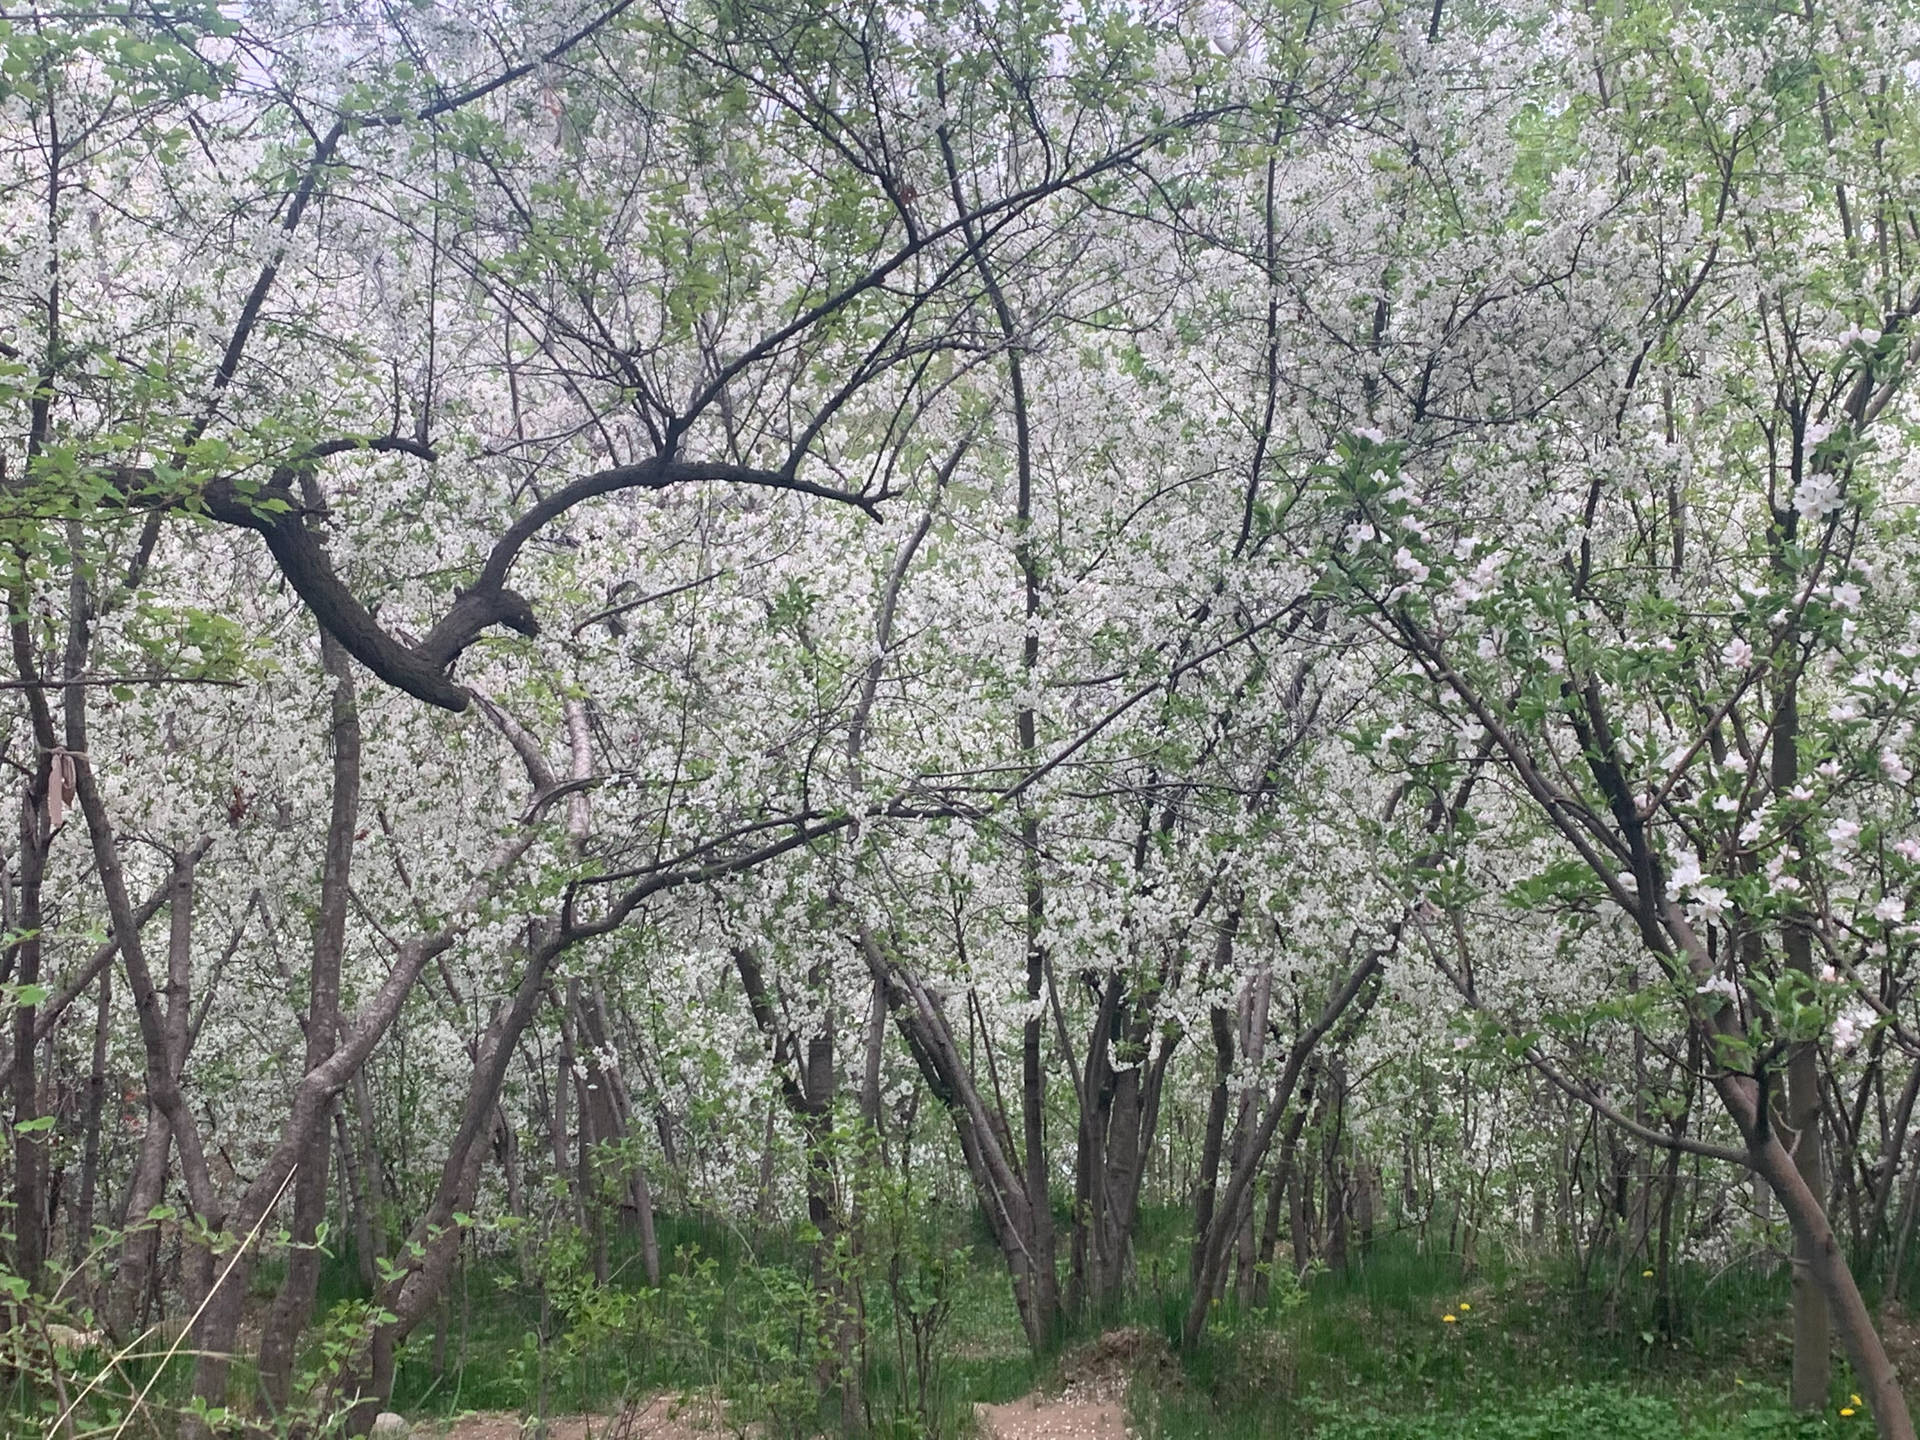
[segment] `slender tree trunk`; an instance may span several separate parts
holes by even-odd
[[[1059,1289],[1044,1126],[1045,1098],[1044,1029],[1040,1014],[1046,960],[1042,940],[1046,894],[1040,868],[1039,821],[1023,802],[1021,826],[1022,860],[1025,882],[1028,1018],[1022,1032],[1022,1106],[1024,1162],[1033,1302],[1045,1345],[1053,1342],[1059,1323]],[[962,231],[1005,340],[1015,444],[1015,561],[1021,578],[1026,622],[1022,648],[1022,666],[1029,694],[1039,661],[1038,618],[1044,584],[1034,532],[1035,477],[1030,417],[1017,318],[996,276],[981,234],[970,220]],[[1030,701],[1021,703],[1015,713],[1015,736],[1022,756],[1030,760],[1038,753],[1037,715]],[[954,153],[943,126],[938,132],[950,190],[961,216],[970,214]]]
[[[378,1263],[387,1253],[385,1217],[383,1211],[386,1193],[384,1170],[375,1132],[373,1107],[364,1069],[357,1068],[351,1080],[352,1106],[360,1156],[361,1209],[365,1224],[364,1241],[366,1248],[360,1263],[361,1274],[370,1288],[374,1283],[378,1272]]]
[[[395,1318],[376,1329],[364,1374],[356,1377],[358,1402],[349,1421],[355,1432],[364,1434],[392,1393],[398,1347],[437,1302],[453,1269],[465,1232],[455,1218],[471,1205],[488,1148],[486,1140],[511,1058],[546,989],[548,969],[565,945],[565,937],[542,938],[537,927],[530,939],[528,961],[510,1004],[496,1015],[478,1047],[459,1127],[449,1147],[432,1202],[415,1225],[401,1253],[407,1257],[401,1273],[384,1286],[378,1297]]]
[[[322,667],[331,684],[332,798],[310,972],[303,1073],[317,1070],[334,1051],[339,1023],[340,986],[355,835],[359,819],[361,737],[353,678],[347,652],[323,629],[321,636]],[[316,1124],[302,1151],[293,1183],[293,1211],[286,1275],[264,1325],[259,1353],[259,1375],[265,1398],[275,1411],[285,1410],[291,1398],[293,1362],[298,1341],[311,1316],[319,1278],[318,1228],[325,1217],[332,1127]]]
[[[75,1210],[68,1250],[70,1262],[78,1263],[92,1241],[98,1192],[102,1122],[107,1084],[108,1047],[111,1036],[112,1008],[111,967],[102,968],[98,984],[98,996],[84,1115],[79,1199]]]
[[[1282,1138],[1279,1157],[1270,1181],[1260,1243],[1260,1269],[1253,1294],[1253,1305],[1265,1305],[1271,1291],[1271,1270],[1278,1262],[1278,1241],[1282,1214],[1297,1184],[1297,1157],[1299,1140],[1305,1125],[1317,1077],[1317,1067],[1309,1065],[1303,1078],[1300,1098],[1294,1105]]]
[[[1243,1088],[1236,1116],[1231,1153],[1234,1168],[1248,1163],[1247,1151],[1255,1116],[1257,1089],[1253,1082],[1263,1061],[1271,998],[1271,967],[1262,964],[1248,983],[1242,1004],[1240,1046],[1250,1083]],[[1239,1214],[1231,1219],[1235,1230],[1235,1288],[1237,1303],[1243,1306],[1251,1299],[1256,1258],[1253,1218],[1255,1194],[1250,1186],[1245,1192]]]
[[[1222,1006],[1214,1006],[1210,1013],[1215,1059],[1194,1207],[1194,1242],[1190,1258],[1190,1279],[1197,1292],[1206,1273],[1208,1240],[1215,1230],[1216,1204],[1224,1144],[1226,1117],[1230,1102],[1229,1087],[1235,1061],[1235,1040],[1231,1014]]]
[[[1221,1287],[1237,1225],[1218,1223],[1221,1217],[1237,1218],[1263,1165],[1276,1129],[1287,1110],[1303,1067],[1314,1050],[1360,993],[1373,983],[1385,958],[1397,944],[1399,931],[1396,925],[1386,944],[1367,953],[1334,991],[1310,1027],[1294,1041],[1263,1118],[1248,1142],[1246,1162],[1230,1177],[1213,1213],[1215,1222],[1196,1230],[1195,1247],[1201,1253],[1182,1333],[1183,1344],[1190,1349],[1197,1344],[1205,1328],[1210,1303]]]
[[[1794,1338],[1791,1389],[1792,1408],[1809,1414],[1826,1406],[1831,1377],[1831,1341],[1827,1299],[1815,1274],[1814,1231],[1796,1225],[1792,1281]],[[1787,1124],[1793,1132],[1791,1153],[1806,1192],[1823,1206],[1827,1192],[1823,1161],[1823,1101],[1817,1045],[1803,1042],[1790,1052],[1787,1070]],[[1797,685],[1790,677],[1776,689],[1770,775],[1776,793],[1786,793],[1799,781]],[[1805,919],[1791,917],[1784,923],[1782,936],[1788,966],[1812,978],[1812,937]]]
[[[110,1289],[105,1319],[109,1333],[124,1345],[138,1332],[143,1302],[149,1287],[151,1271],[158,1254],[159,1238],[157,1223],[147,1219],[163,1195],[171,1142],[166,1118],[159,1111],[149,1106],[146,1126],[127,1193],[123,1224],[128,1230],[121,1244],[120,1258]]]
[[[1715,1080],[1716,1089],[1742,1133],[1748,1136],[1751,1160],[1778,1200],[1795,1236],[1797,1254],[1806,1256],[1806,1266],[1825,1303],[1874,1416],[1879,1440],[1914,1440],[1914,1427],[1899,1380],[1816,1194],[1807,1185],[1799,1165],[1771,1130],[1762,1130],[1756,1087],[1746,1077],[1723,1075]]]
[[[46,1255],[45,1216],[45,1143],[40,1130],[38,1048],[34,1036],[38,1002],[15,1004],[12,1020],[12,1059],[10,1081],[12,1108],[13,1186],[12,1191],[13,1269],[31,1287],[37,1287]],[[38,988],[42,977],[42,889],[52,834],[47,824],[47,792],[52,774],[52,755],[43,752],[37,759],[32,778],[21,797],[19,828],[18,938],[11,945],[11,981],[23,989]],[[16,652],[21,647],[21,626],[16,625]]]
[[[864,928],[858,939],[872,974],[883,983],[896,1026],[935,1098],[947,1109],[985,1218],[1006,1263],[1016,1305],[1030,1348],[1041,1354],[1052,1344],[1054,1313],[1044,1306],[1029,1198],[1032,1192],[1013,1162],[1011,1138],[1002,1117],[990,1112],[956,1043],[942,1003],[906,967],[888,959],[876,938]]]
[[[1057,1334],[1060,1316],[1055,1230],[1050,1198],[1050,1163],[1045,1140],[1046,1078],[1043,1049],[1044,1031],[1041,1010],[1045,980],[1045,955],[1041,937],[1044,924],[1044,894],[1038,865],[1039,835],[1037,823],[1030,814],[1022,824],[1027,868],[1027,996],[1029,1015],[1022,1032],[1022,1110],[1024,1141],[1024,1169],[1032,1227],[1032,1240],[1037,1309],[1049,1344]],[[1021,732],[1022,744],[1030,753],[1035,742],[1032,713],[1024,711]],[[1030,584],[1030,616],[1037,609],[1037,593]],[[1029,629],[1028,647],[1038,644]]]
[[[1900,1094],[1882,1153],[1882,1170],[1874,1191],[1872,1214],[1867,1229],[1863,1262],[1879,1267],[1881,1254],[1887,1239],[1887,1218],[1891,1200],[1905,1166],[1904,1157],[1909,1147],[1909,1132],[1916,1098],[1920,1096],[1920,1062],[1911,1067]],[[1890,1283],[1897,1285],[1897,1274],[1886,1272]]]
[[[602,1064],[602,1057],[612,1055],[612,1031],[605,999],[597,984],[580,1008],[580,1023],[593,1048],[589,1054],[589,1078],[603,1107],[603,1123],[609,1135],[618,1137],[625,1145],[633,1146],[637,1133],[634,1109],[620,1066]],[[645,1166],[638,1154],[633,1154],[624,1182],[631,1214],[641,1244],[643,1266],[649,1285],[659,1286],[661,1278],[660,1258],[652,1193]]]
[[[334,1113],[334,1137],[337,1148],[342,1188],[341,1209],[347,1220],[353,1240],[357,1273],[363,1286],[371,1290],[376,1274],[372,1254],[372,1228],[369,1199],[364,1169],[353,1138],[348,1115],[348,1106],[343,1102],[336,1105]]]

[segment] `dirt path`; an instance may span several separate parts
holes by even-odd
[[[1036,1392],[1014,1402],[974,1406],[982,1440],[1131,1440],[1124,1401],[1131,1378],[1145,1370],[1171,1367],[1164,1342],[1142,1329],[1112,1331],[1061,1361],[1062,1385],[1057,1392]],[[546,1423],[545,1440],[730,1440],[718,1404],[659,1394],[616,1415],[573,1415],[553,1417]],[[409,1440],[529,1440],[520,1415],[506,1412],[470,1414],[452,1422],[421,1421],[413,1426]]]
[[[1038,1392],[1007,1404],[975,1406],[983,1440],[1130,1440],[1125,1403],[1129,1382],[1140,1372],[1172,1368],[1164,1342],[1147,1330],[1131,1328],[1107,1332],[1089,1345],[1064,1357],[1061,1364],[1062,1389],[1056,1393]]]
[[[546,1440],[720,1440],[728,1435],[714,1406],[671,1395],[657,1395],[616,1415],[569,1415],[549,1417],[545,1429]],[[528,1434],[521,1416],[513,1412],[475,1412],[449,1422],[422,1420],[412,1425],[409,1440],[525,1440]]]
[[[1118,1398],[1076,1397],[1070,1393],[1057,1396],[1034,1395],[1003,1405],[976,1405],[975,1410],[985,1440],[1129,1440],[1124,1407]]]

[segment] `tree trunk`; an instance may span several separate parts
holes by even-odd
[[[36,1003],[16,1003],[12,1019],[12,1056],[11,1077],[13,1165],[12,1214],[14,1272],[37,1288],[46,1255],[45,1219],[45,1143],[39,1128],[39,1083],[35,1034]],[[52,834],[46,823],[46,794],[51,775],[51,755],[41,754],[21,800],[18,935],[12,946],[12,982],[23,988],[40,986],[43,950],[41,894]]]
[[[340,986],[355,835],[359,814],[361,737],[352,672],[346,651],[324,629],[321,634],[322,667],[331,684],[332,798],[313,944],[302,1073],[315,1071],[333,1052],[339,1025]],[[293,1211],[286,1274],[263,1328],[258,1361],[262,1391],[273,1411],[284,1411],[291,1399],[293,1362],[298,1341],[312,1314],[319,1277],[318,1228],[325,1217],[332,1138],[330,1125],[316,1125],[302,1151],[293,1183]]]
[[[1914,1440],[1914,1428],[1897,1375],[1839,1247],[1818,1196],[1809,1189],[1799,1166],[1771,1130],[1761,1128],[1757,1086],[1743,1076],[1723,1075],[1714,1080],[1717,1092],[1747,1140],[1752,1162],[1778,1200],[1794,1234],[1797,1254],[1806,1256],[1806,1266],[1830,1314],[1875,1419],[1879,1440]]]
[[[1217,1193],[1224,1146],[1226,1116],[1230,1102],[1229,1085],[1234,1065],[1234,1032],[1231,1014],[1222,1006],[1213,1007],[1210,1014],[1215,1060],[1196,1192],[1194,1196],[1194,1241],[1190,1258],[1190,1280],[1197,1294],[1206,1272],[1208,1242],[1215,1228]]]
[[[934,1096],[947,1109],[986,1221],[1007,1265],[1016,1305],[1030,1348],[1041,1354],[1052,1344],[1056,1311],[1047,1308],[1029,1199],[1032,1192],[1013,1162],[1011,1137],[1003,1117],[989,1111],[958,1048],[940,999],[921,984],[908,968],[887,958],[876,937],[863,928],[858,939],[871,972],[883,985],[896,1026]]]
[[[564,945],[564,937],[545,939],[532,934],[526,966],[510,1006],[498,1013],[478,1047],[460,1124],[448,1150],[433,1200],[413,1228],[401,1253],[407,1257],[403,1271],[384,1286],[378,1297],[395,1318],[376,1329],[364,1373],[357,1377],[357,1404],[349,1421],[355,1433],[364,1434],[392,1393],[398,1347],[439,1299],[459,1253],[465,1229],[454,1219],[471,1205],[488,1147],[486,1142],[510,1060],[545,991],[548,969]]]
[[[1295,1104],[1282,1139],[1279,1158],[1270,1181],[1260,1241],[1259,1266],[1252,1302],[1256,1307],[1265,1304],[1271,1293],[1271,1271],[1279,1263],[1278,1240],[1283,1207],[1288,1206],[1297,1183],[1297,1156],[1299,1140],[1305,1125],[1317,1077],[1317,1067],[1310,1064],[1304,1073],[1299,1100]]]
[[[142,1309],[159,1246],[158,1224],[148,1218],[163,1196],[171,1142],[166,1117],[149,1105],[146,1126],[127,1193],[120,1258],[111,1283],[105,1317],[108,1332],[123,1345],[138,1333]]]
[[[1368,952],[1329,997],[1313,1024],[1295,1040],[1260,1124],[1249,1139],[1245,1163],[1231,1176],[1206,1228],[1196,1230],[1195,1248],[1199,1253],[1194,1285],[1182,1331],[1182,1344],[1189,1349],[1197,1345],[1205,1328],[1210,1302],[1223,1283],[1232,1240],[1237,1236],[1237,1219],[1268,1153],[1276,1128],[1286,1112],[1302,1070],[1313,1051],[1358,995],[1374,981],[1386,956],[1398,945],[1399,927],[1395,925],[1385,944]]]
[[[1790,1400],[1795,1410],[1812,1413],[1825,1407],[1831,1379],[1829,1315],[1823,1287],[1815,1278],[1814,1233],[1796,1225],[1792,1280],[1794,1341]],[[1793,1132],[1792,1156],[1805,1190],[1822,1207],[1826,1194],[1822,1146],[1823,1095],[1818,1069],[1818,1047],[1804,1042],[1791,1051],[1787,1069],[1787,1124]],[[1771,753],[1771,778],[1776,793],[1787,793],[1799,779],[1797,683],[1788,677],[1776,688]],[[1791,917],[1784,923],[1782,936],[1788,966],[1812,979],[1812,935],[1804,918]]]
[[[112,1008],[111,967],[102,968],[98,984],[98,997],[84,1112],[80,1188],[79,1197],[72,1224],[68,1250],[70,1262],[77,1264],[85,1254],[93,1236],[97,1198],[102,1122],[107,1084],[108,1047],[111,1036]]]

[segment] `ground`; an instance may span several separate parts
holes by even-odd
[[[633,1403],[617,1414],[579,1414],[551,1417],[545,1424],[545,1440],[714,1440],[729,1435],[717,1404],[671,1395],[657,1395]],[[412,1433],[416,1440],[521,1440],[527,1433],[522,1416],[509,1412],[476,1412],[449,1421],[425,1420],[416,1423]]]
[[[1135,1369],[1168,1364],[1164,1344],[1142,1329],[1110,1331],[1062,1360],[1060,1387],[1002,1404],[979,1404],[973,1408],[983,1440],[1130,1440],[1125,1407],[1126,1389]],[[547,1421],[544,1440],[714,1440],[729,1433],[718,1404],[658,1394],[617,1414],[559,1416]],[[482,1412],[443,1422],[421,1421],[413,1428],[416,1440],[523,1440],[523,1418],[510,1412]]]
[[[1055,1393],[1038,1391],[1008,1404],[974,1406],[982,1434],[988,1440],[1126,1440],[1129,1435],[1125,1406],[1126,1389],[1136,1370],[1170,1365],[1164,1342],[1143,1329],[1129,1328],[1107,1332],[1088,1346],[1063,1358],[1061,1369],[1063,1384]]]

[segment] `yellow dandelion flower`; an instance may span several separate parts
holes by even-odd
[[[1854,1408],[1850,1406],[1842,1406],[1838,1412],[1841,1417],[1852,1417],[1855,1413]]]
[[[1649,1278],[1653,1277],[1655,1272],[1651,1269],[1643,1270],[1643,1278]]]
[[[1862,1407],[1864,1403],[1861,1397],[1857,1393],[1849,1395],[1849,1403],[1854,1407]]]
[[[1457,1323],[1458,1317],[1451,1313],[1441,1316],[1443,1323],[1453,1324]]]
[[[1466,1312],[1471,1310],[1471,1305],[1467,1302],[1460,1302],[1457,1308],[1462,1312]]]

